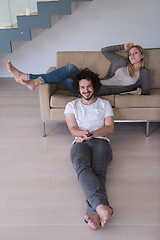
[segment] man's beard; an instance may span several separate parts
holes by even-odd
[[[92,93],[90,91],[88,92],[82,93],[82,98],[83,98],[88,101],[93,97],[94,93],[93,93],[88,97],[85,96],[86,93]]]

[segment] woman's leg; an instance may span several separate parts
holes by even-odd
[[[130,91],[136,90],[138,87],[139,86],[138,81],[136,83],[131,85],[121,86],[102,85],[98,92],[94,95],[97,97],[97,96],[112,95],[118,94]]]
[[[72,84],[72,78],[70,77],[71,78],[67,78],[60,83],[64,86],[71,92],[76,96],[78,95],[73,91]]]
[[[46,74],[30,74],[26,77],[29,79],[35,79],[39,78],[40,79],[42,83],[61,83],[63,85],[70,91],[75,95],[75,93],[72,88],[72,76],[78,69],[75,65],[71,64],[65,66],[54,70]]]
[[[20,79],[27,80],[27,73],[22,72],[13,66],[10,60],[8,60],[6,64],[7,68],[9,72],[15,79],[17,81]]]
[[[40,78],[43,83],[60,83],[64,81],[68,78],[71,78],[72,76],[78,69],[75,65],[71,64],[64,66],[56,69],[48,73],[44,74],[30,74],[28,75],[28,79],[33,79]]]
[[[52,71],[46,74],[27,74],[20,71],[14,67],[10,61],[8,61],[7,64],[8,71],[11,73],[16,80],[18,82],[26,86],[31,90],[33,90],[38,86],[43,83],[60,83],[62,84],[74,94],[75,94],[72,88],[72,76],[78,69],[75,65],[71,64],[65,66]]]

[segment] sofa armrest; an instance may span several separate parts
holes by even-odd
[[[56,69],[56,67],[54,66],[51,67],[50,66],[46,73],[48,73]]]
[[[41,84],[39,87],[39,92],[40,108],[41,118],[43,121],[50,120],[50,99],[53,93],[54,94],[56,91],[56,83],[47,83],[45,84]],[[55,67],[50,67],[47,72],[47,73],[56,69]]]
[[[48,120],[50,120],[50,99],[51,95],[55,93],[56,91],[56,84],[54,83],[52,84],[41,84],[39,87],[39,92],[40,108],[41,118],[43,121]]]

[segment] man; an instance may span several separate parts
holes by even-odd
[[[72,77],[73,81],[73,88],[76,93],[81,95],[81,97],[67,104],[64,112],[67,125],[71,133],[76,138],[71,148],[70,155],[73,166],[78,176],[78,179],[86,197],[87,205],[87,210],[84,219],[90,229],[96,229],[101,225],[103,228],[113,213],[113,210],[109,204],[105,186],[107,167],[110,163],[112,159],[112,152],[109,140],[106,136],[114,132],[114,127],[113,112],[109,102],[103,99],[95,98],[95,94],[99,89],[101,85],[98,75],[86,68],[86,69],[77,71]]]

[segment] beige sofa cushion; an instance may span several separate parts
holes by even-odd
[[[142,108],[153,108],[160,107],[160,89],[154,89],[150,91],[150,95],[115,95],[115,107],[118,108],[137,108],[135,107]]]
[[[51,108],[65,108],[66,104],[71,101],[76,99],[76,98],[72,93],[67,90],[58,90],[51,96],[50,100],[50,104]],[[114,107],[115,103],[114,102],[114,95],[110,95],[106,96],[102,96],[101,98],[105,99],[109,101],[112,107]]]
[[[66,104],[71,101],[76,99],[76,98],[72,93],[67,90],[58,90],[51,96],[50,103],[51,108],[65,108]]]
[[[99,98],[105,99],[109,101],[112,107],[115,107],[115,96],[113,95],[104,95],[106,96],[102,96]]]
[[[128,120],[132,121],[135,120],[142,121],[146,120],[151,121],[159,121],[160,119],[160,108],[150,108],[146,107],[148,108],[115,108],[113,109],[114,113],[114,119],[117,120],[122,120],[126,121]]]

